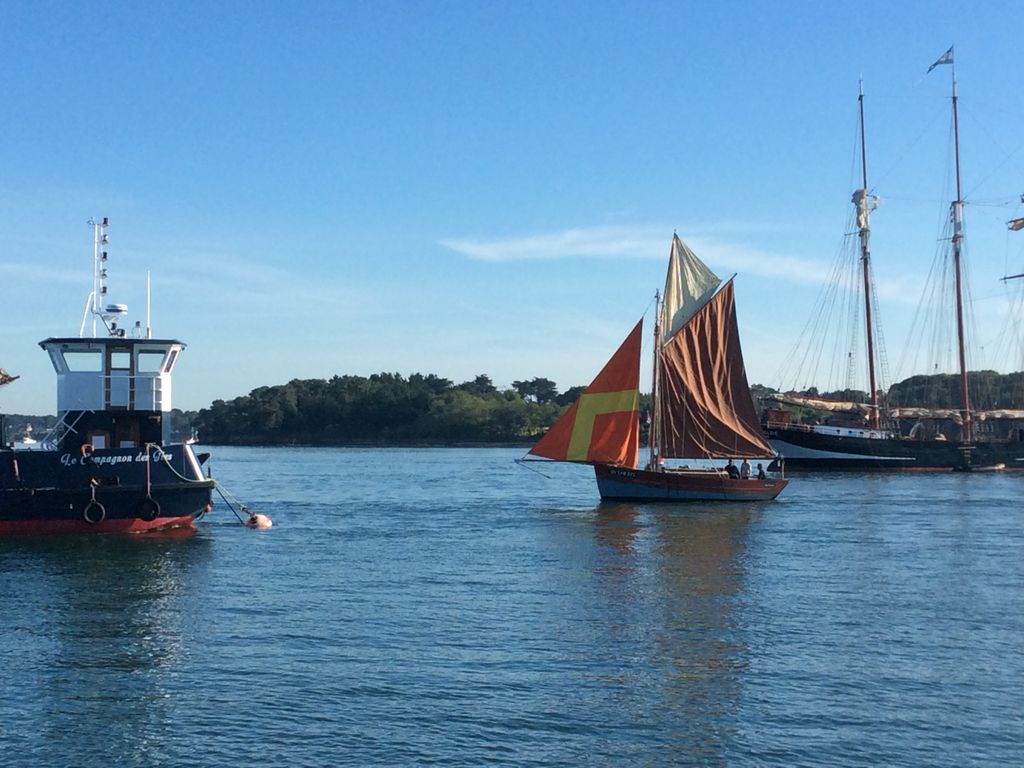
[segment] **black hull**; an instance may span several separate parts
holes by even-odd
[[[903,438],[874,438],[817,433],[806,429],[769,427],[764,430],[773,448],[785,458],[786,469],[793,470],[840,471],[979,471],[995,469],[1024,470],[1024,441],[989,441],[967,444],[952,441],[918,440]]]
[[[0,535],[111,532],[138,532],[187,525],[210,509],[214,482],[203,478],[198,463],[187,445],[171,445],[148,452],[143,449],[97,450],[91,458],[57,451],[0,451]]]

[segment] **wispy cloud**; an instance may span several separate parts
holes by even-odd
[[[663,259],[667,257],[669,244],[665,233],[671,229],[663,226],[619,227],[602,226],[586,228],[568,229],[558,232],[515,237],[484,239],[445,239],[441,244],[474,260],[497,261],[584,258],[644,258]],[[803,285],[823,285],[831,279],[831,260],[827,258],[812,258],[762,249],[717,233],[687,231],[684,240],[711,268],[724,275],[734,273],[772,278]],[[911,299],[916,300],[905,281],[897,278],[881,280],[876,277],[876,286],[882,297],[903,303]]]
[[[810,259],[792,255],[775,253],[728,241],[715,237],[696,237],[687,241],[691,248],[712,267],[748,275],[756,275],[804,285],[824,285],[835,280],[830,259]],[[876,271],[873,278],[878,295],[887,301],[907,305],[916,305],[919,300],[919,282],[899,276],[880,277]]]
[[[702,260],[721,272],[731,272],[783,279],[804,284],[821,284],[829,279],[829,265],[823,261],[808,259],[796,256],[774,253],[736,242],[727,241],[717,237],[696,236],[688,239],[687,244]]]
[[[474,259],[490,261],[578,258],[667,258],[669,246],[666,227],[600,227],[569,229],[558,232],[518,237],[486,239],[449,239],[441,241],[442,245]],[[803,283],[822,283],[828,278],[828,264],[789,255],[776,254],[716,236],[695,234],[686,236],[687,243],[711,268],[787,279]]]
[[[502,261],[591,257],[640,258],[661,257],[668,252],[663,230],[614,227],[597,227],[593,228],[569,229],[553,233],[498,239],[449,239],[441,241],[442,245],[474,259],[489,261]]]

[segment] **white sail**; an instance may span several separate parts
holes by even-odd
[[[849,401],[841,401],[795,394],[791,393],[769,393],[762,398],[766,401],[833,412],[842,412],[866,414],[871,411],[871,406],[867,404]]]
[[[661,343],[666,344],[676,333],[711,297],[722,281],[674,234],[660,317]]]
[[[911,418],[924,419],[947,419],[959,424],[963,424],[962,412],[956,409],[946,408],[901,407],[889,410],[889,415],[893,418],[907,419]],[[1024,410],[1004,409],[994,409],[996,410],[972,411],[972,417],[979,421],[996,420],[1024,420]]]

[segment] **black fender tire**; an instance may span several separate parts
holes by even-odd
[[[154,498],[148,497],[143,499],[136,505],[135,510],[136,516],[145,521],[149,522],[155,520],[160,514],[160,505]]]
[[[105,507],[99,502],[93,499],[86,506],[83,512],[83,517],[86,522],[94,525],[102,522],[105,518],[106,514]]]

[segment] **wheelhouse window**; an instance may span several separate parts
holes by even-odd
[[[165,352],[161,350],[139,350],[137,358],[137,371],[140,373],[156,373],[161,372],[165,357]]]
[[[127,350],[110,350],[110,370],[127,371],[131,370],[131,352]]]
[[[63,351],[63,357],[68,370],[72,372],[98,372],[102,370],[103,366],[103,358],[100,350],[84,351],[68,351]]]

